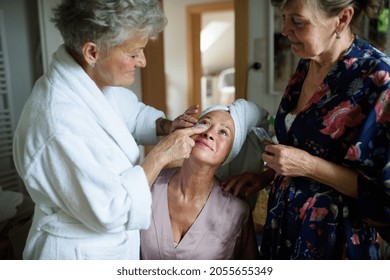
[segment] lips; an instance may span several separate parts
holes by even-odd
[[[292,45],[298,45],[302,44],[301,41],[297,40],[295,39],[297,38],[288,38],[288,40],[291,46]]]
[[[213,151],[215,150],[209,145],[208,144],[207,142],[201,139],[197,140],[196,139],[195,143],[200,145],[203,146],[207,147],[208,148]]]

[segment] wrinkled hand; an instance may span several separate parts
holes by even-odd
[[[223,189],[224,191],[233,193],[236,196],[240,193],[241,189],[245,188],[245,196],[247,196],[260,190],[267,186],[263,185],[262,174],[254,173],[250,173],[248,172],[241,175],[230,177],[222,182]]]
[[[190,137],[195,134],[199,134],[205,131],[208,128],[204,126],[192,126],[194,127],[180,129],[175,131],[162,139],[154,148],[153,151],[155,153],[160,153],[164,156],[164,160],[165,164],[167,164],[177,160],[182,160],[180,159],[188,158],[195,143],[195,141]]]
[[[294,177],[299,176],[305,176],[308,172],[311,166],[310,161],[311,155],[307,152],[303,150],[289,146],[281,145],[268,145],[265,147],[265,151],[262,155],[263,162],[266,162],[268,167],[273,169],[277,174],[281,175]]]
[[[197,123],[197,119],[192,116],[196,114],[197,114],[199,110],[199,105],[192,105],[181,115],[176,118],[172,121],[171,129],[171,133],[178,129],[191,127]]]

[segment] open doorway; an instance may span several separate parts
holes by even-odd
[[[235,51],[235,27],[234,2],[220,2],[218,3],[210,3],[191,5],[187,6],[187,31],[188,37],[187,44],[188,66],[188,100],[189,104],[200,104],[202,109],[219,104],[230,104],[235,99],[235,81],[234,77],[235,69],[235,61],[234,57]]]

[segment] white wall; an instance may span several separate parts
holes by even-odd
[[[273,90],[269,88],[268,78],[273,77],[270,72],[273,71],[272,67],[267,60],[271,59],[270,54],[270,47],[272,47],[271,40],[273,40],[273,34],[272,39],[268,31],[269,23],[269,18],[271,15],[269,11],[270,5],[269,1],[250,0],[249,15],[250,20],[249,41],[249,65],[256,61],[259,56],[263,58],[261,62],[263,66],[260,71],[250,71],[248,77],[247,93],[248,99],[264,107],[271,115],[275,115],[281,96],[273,94]],[[263,40],[263,44],[258,45],[254,42],[258,42],[258,39]]]
[[[52,14],[52,10],[61,0],[38,0],[39,22],[40,26],[41,42],[42,54],[43,68],[44,72],[46,72],[50,63],[52,55],[57,49],[59,45],[63,43],[63,40],[59,31],[51,21]]]

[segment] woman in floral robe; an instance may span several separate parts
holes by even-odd
[[[271,1],[281,7],[283,19],[283,35],[289,38],[292,52],[301,59],[285,91],[276,115],[275,130],[279,145],[267,145],[262,157],[269,167],[261,176],[246,174],[241,178],[225,182],[225,190],[230,190],[235,184],[241,186],[245,183],[252,183],[253,188],[261,188],[273,181],[269,197],[267,218],[265,223],[261,248],[262,257],[268,259],[379,259],[378,230],[384,239],[390,230],[390,160],[389,138],[390,58],[353,34],[351,25],[355,14],[364,13],[364,5],[370,5],[376,1],[327,1],[289,0],[285,1]],[[333,9],[336,4],[343,8]]]
[[[306,106],[295,118],[290,129],[286,131],[285,120],[286,116],[297,104],[301,88],[309,66],[309,60],[301,60],[283,96],[276,119],[275,129],[279,144],[290,145],[332,162],[355,168],[358,172],[358,199],[350,198],[324,184],[308,178],[285,176],[276,176],[269,200],[269,211],[265,228],[262,250],[265,256],[272,258],[323,259],[338,259],[343,257],[345,245],[347,242],[347,257],[355,259],[378,259],[378,248],[376,231],[366,223],[374,225],[390,224],[390,212],[389,123],[390,75],[390,59],[357,37],[351,47],[336,64],[325,78],[326,84],[322,83]]]
[[[298,176],[277,176],[270,194],[268,215],[265,227],[262,248],[264,256],[271,258],[314,259],[338,259],[346,257],[352,259],[378,259],[377,231],[368,225],[390,225],[390,215],[389,122],[390,118],[388,102],[390,97],[390,61],[388,57],[362,40],[356,37],[350,46],[332,66],[309,100],[294,117],[289,130],[286,127],[286,117],[297,106],[306,78],[310,74],[311,59],[302,59],[288,85],[279,107],[276,119],[275,129],[279,144],[289,145],[307,152],[312,155],[333,163],[350,167],[357,170],[357,194],[356,198],[311,178]],[[335,177],[343,174],[335,172]],[[269,149],[269,153],[277,153]],[[287,26],[284,31],[288,34]]]

